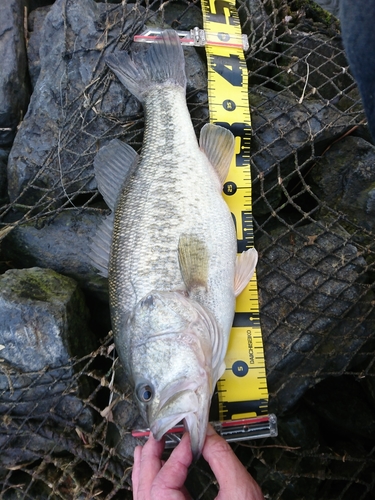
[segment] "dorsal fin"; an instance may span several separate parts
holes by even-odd
[[[139,157],[132,147],[117,139],[114,139],[105,146],[100,149],[95,158],[94,165],[95,176],[98,186],[98,188],[109,208],[113,211],[120,191],[126,180],[135,169],[138,162]]]
[[[217,173],[222,185],[224,182],[227,177],[231,162],[234,155],[234,136],[230,131],[220,126],[208,123],[201,129],[199,145],[204,152]]]

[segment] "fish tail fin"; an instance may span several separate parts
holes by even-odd
[[[178,34],[173,30],[166,30],[162,32],[160,39],[157,43],[153,44],[150,49],[144,52],[134,52],[131,55],[124,51],[117,52],[106,57],[106,63],[116,75],[126,88],[142,102],[149,91],[156,86],[167,85],[175,85],[186,89],[185,63],[183,51]]]

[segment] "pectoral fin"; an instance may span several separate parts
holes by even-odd
[[[138,162],[139,157],[132,147],[124,143],[117,139],[114,139],[105,146],[100,149],[95,158],[94,165],[95,176],[98,186],[98,188],[109,208],[113,211],[115,206],[116,201],[120,191],[124,183],[134,170]]]
[[[200,147],[204,152],[217,173],[222,185],[227,177],[232,159],[234,154],[234,136],[230,131],[220,126],[212,124],[207,124],[202,127],[200,138]]]
[[[208,264],[208,253],[204,242],[200,238],[193,234],[181,234],[179,241],[178,250],[179,264],[183,279],[188,291],[207,289]]]
[[[251,248],[237,256],[236,264],[235,269],[234,292],[236,297],[240,294],[247,285],[252,277],[254,273],[258,258],[258,254],[255,248]]]

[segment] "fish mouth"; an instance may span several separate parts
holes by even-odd
[[[181,391],[173,395],[157,412],[153,418],[149,418],[150,426],[151,431],[156,440],[160,440],[166,432],[181,422],[183,422],[186,430],[189,432],[193,459],[197,460],[201,455],[205,440],[208,421],[208,416],[211,399],[211,394],[209,393],[200,386],[195,390],[187,390]]]

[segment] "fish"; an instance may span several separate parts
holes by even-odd
[[[93,163],[98,188],[112,213],[101,224],[91,245],[91,257],[100,274],[108,276],[111,318],[115,346],[121,363],[134,389],[135,400],[154,437],[158,440],[171,428],[181,421],[190,435],[192,452],[195,459],[199,458],[204,445],[212,395],[217,381],[225,370],[224,361],[234,314],[235,298],[249,282],[257,262],[257,252],[253,247],[238,256],[235,224],[221,191],[234,154],[234,138],[232,133],[223,127],[208,123],[202,127],[198,143],[186,103],[186,80],[184,54],[178,35],[174,30],[164,30],[159,40],[149,50],[137,53],[124,51],[112,52],[105,62],[122,83],[143,105],[145,120],[144,137],[140,156],[125,142],[114,139],[99,150]]]

